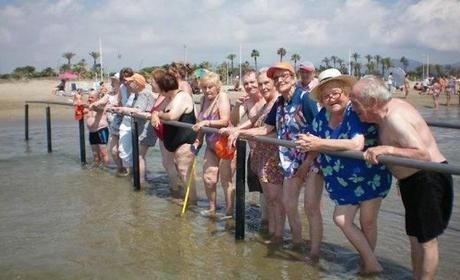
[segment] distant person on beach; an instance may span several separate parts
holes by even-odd
[[[231,177],[230,168],[222,168],[223,165],[230,165],[229,160],[218,157],[216,151],[216,144],[219,139],[219,134],[215,133],[204,133],[200,131],[201,127],[221,128],[229,126],[230,116],[230,101],[226,92],[221,90],[221,83],[219,75],[213,72],[209,72],[202,77],[199,82],[202,91],[204,95],[201,100],[200,109],[198,113],[197,122],[192,128],[198,135],[193,148],[198,149],[202,146],[204,137],[206,142],[206,147],[203,159],[203,180],[209,204],[208,209],[200,212],[202,216],[213,218],[216,216],[217,202],[217,194],[216,189],[219,178],[224,192],[225,202],[225,217],[233,217],[234,195],[234,188]]]
[[[293,148],[279,146],[278,149],[281,166],[284,174],[283,189],[283,207],[288,219],[292,234],[293,249],[299,249],[303,247],[302,230],[298,208],[299,197],[303,184],[307,182],[304,200],[304,206],[309,224],[311,246],[309,254],[305,259],[309,261],[318,261],[322,236],[322,221],[320,207],[322,188],[322,177],[316,172],[310,172],[303,163],[306,157],[305,153]],[[281,95],[276,101],[268,115],[263,126],[239,132],[241,136],[260,136],[267,135],[274,131],[279,139],[291,141],[297,140],[298,134],[303,132],[310,127],[312,121],[317,112],[317,104],[309,98],[309,93],[297,88],[294,69],[291,64],[280,62],[269,68],[267,72],[267,77],[272,78],[277,90]]]
[[[391,71],[388,76],[387,81],[388,88],[391,93],[393,93],[394,89],[394,81],[393,74]]]
[[[410,74],[406,73],[404,79],[403,90],[404,96],[406,99],[409,93],[410,85],[409,75]]]
[[[438,80],[440,79],[435,79],[433,84],[431,87],[429,94],[432,95],[433,100],[434,104],[434,109],[438,109],[439,107],[439,97],[441,93],[442,89],[442,86],[440,81]]]
[[[179,89],[190,94],[194,94],[191,86],[186,80],[187,77],[193,73],[193,69],[191,68],[189,64],[184,64],[182,63],[172,62],[168,68],[168,72],[175,76],[178,81],[179,87]]]
[[[123,166],[132,167],[132,149],[131,134],[127,133],[121,134],[122,130],[131,132],[131,113],[134,117],[138,115],[144,117],[149,114],[157,96],[153,96],[152,93],[146,90],[146,79],[140,74],[136,73],[129,77],[124,77],[130,96],[125,106],[123,107],[112,107],[112,111],[124,115],[120,128],[120,134],[119,145],[120,157],[123,161]],[[142,118],[137,119],[138,124],[139,146],[139,163],[140,183],[142,187],[145,183],[145,156],[149,148],[155,145],[157,138],[153,131],[153,129],[149,122]]]
[[[379,146],[367,149],[364,154],[364,158],[372,164],[378,164],[380,155],[389,155],[437,163],[447,163],[445,158],[439,150],[433,135],[425,121],[418,111],[410,104],[400,99],[393,99],[381,80],[373,75],[357,82],[352,90],[351,98],[353,110],[357,113],[361,121],[376,124],[378,128]],[[414,279],[433,279],[438,263],[438,246],[437,237],[442,234],[447,227],[452,212],[453,194],[453,183],[451,174],[415,169],[391,164],[387,164],[390,171],[399,181],[400,192],[405,211],[406,232],[410,239],[413,274]]]
[[[335,203],[333,218],[334,222],[341,230],[360,255],[362,264],[361,273],[366,274],[379,272],[383,270],[374,253],[377,241],[377,218],[382,200],[387,194],[391,185],[392,176],[383,164],[375,165],[370,165],[364,161],[320,153],[318,160],[329,196]],[[311,131],[306,134],[300,134],[296,143],[300,149],[309,152],[327,151],[364,150],[369,147],[377,145],[377,128],[370,124],[365,124],[360,121],[357,114],[353,111],[349,98],[350,92],[355,81],[354,77],[347,75],[342,75],[339,70],[332,68],[319,73],[319,84],[311,92],[311,98],[321,103],[323,107],[313,120]],[[309,153],[307,161],[313,163],[317,153]],[[354,221],[359,210],[359,227]]]
[[[151,112],[151,125],[157,129],[163,121],[177,121],[194,125],[196,120],[193,97],[191,93],[180,89],[177,77],[171,73],[160,69],[153,72],[151,84],[153,92],[159,92],[165,99],[166,105],[162,110],[158,109]],[[162,143],[165,149],[161,155],[170,159],[173,164],[172,168],[174,168],[182,181],[182,186],[186,186],[189,181],[194,174],[190,172],[195,159],[194,151],[192,145],[196,141],[197,133],[188,128],[178,127],[164,123],[162,126]],[[190,204],[196,204],[196,190],[193,179],[190,188]],[[179,188],[176,195],[185,198],[185,190],[181,193]],[[170,168],[170,166],[165,166],[165,168]]]
[[[454,76],[449,76],[451,77],[447,80],[446,91],[446,105],[448,106],[450,105],[451,97],[455,95],[456,93],[456,80]]]
[[[268,231],[269,235],[266,244],[282,244],[284,231],[285,217],[282,201],[283,193],[283,171],[280,165],[278,151],[278,146],[254,141],[250,141],[251,145],[251,159],[249,163],[248,169],[259,182],[262,188],[266,203],[266,218],[268,221]],[[230,132],[228,143],[234,143],[239,136],[241,131],[256,127],[264,126],[263,125],[267,116],[277,99],[279,95],[275,88],[273,80],[267,77],[267,69],[260,71],[257,77],[259,90],[265,101],[265,102],[256,115],[241,123],[236,128],[220,129],[224,132]],[[272,132],[268,137],[276,137],[276,133]]]
[[[98,167],[102,161],[104,167],[108,167],[109,159],[106,146],[108,141],[109,133],[108,126],[105,114],[105,108],[90,107],[93,103],[99,101],[99,94],[95,90],[91,90],[88,95],[88,106],[92,109],[85,109],[85,121],[87,126],[89,130],[89,141],[91,145],[93,157],[93,167]]]
[[[66,79],[61,79],[60,83],[52,90],[52,94],[55,95],[64,96],[65,94]]]

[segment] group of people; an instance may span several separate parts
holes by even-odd
[[[325,70],[315,79],[315,66],[308,62],[301,63],[297,74],[291,64],[280,62],[267,69],[246,72],[242,78],[244,93],[238,96],[233,107],[227,93],[221,89],[222,83],[218,74],[208,71],[198,80],[203,95],[196,109],[191,87],[184,79],[188,70],[183,64],[173,63],[167,70],[155,69],[148,79],[128,68],[123,68],[118,75],[111,77],[112,89],[101,98],[95,90],[89,93],[86,118],[95,162],[109,163],[107,154],[102,151],[107,142],[119,176],[128,175],[132,160],[131,141],[131,117],[139,117],[139,154],[141,185],[145,179],[145,156],[148,148],[159,142],[163,165],[168,175],[172,196],[177,199],[183,198],[185,185],[193,174],[190,170],[200,150],[203,150],[203,182],[209,205],[201,214],[207,217],[215,217],[217,210],[217,184],[220,179],[225,199],[225,218],[232,218],[234,209],[235,142],[241,137],[248,140],[250,149],[248,169],[260,184],[266,205],[269,235],[266,244],[282,244],[286,217],[291,230],[293,247],[299,247],[303,243],[301,222],[299,212],[299,197],[304,186],[304,209],[308,220],[311,245],[306,260],[314,262],[320,258],[323,225],[320,204],[324,186],[335,206],[332,219],[360,254],[362,273],[375,273],[383,270],[374,253],[377,241],[377,217],[382,200],[389,192],[393,176],[398,180],[406,215],[406,231],[410,239],[413,271],[416,279],[433,278],[438,262],[437,239],[447,226],[452,209],[453,189],[451,175],[379,163],[379,155],[383,154],[440,163],[446,163],[427,124],[414,107],[402,100],[393,98],[382,80],[374,76],[365,76],[359,81],[332,68]],[[278,146],[257,141],[254,136],[266,136],[294,142],[296,147]],[[363,151],[365,161],[327,154],[331,152],[348,150]],[[178,121],[190,124],[192,129],[170,125],[167,121]],[[192,182],[190,204],[196,203],[196,188]],[[207,133],[204,128],[217,128],[219,133]],[[354,221],[359,210],[359,225]],[[152,90],[146,90],[148,82]]]
[[[451,98],[458,93],[460,84],[460,80],[457,80],[455,76],[451,75],[452,76],[441,76],[437,78],[433,77],[426,77],[421,83],[417,82],[414,84],[413,88],[421,94],[425,93],[432,96],[434,104],[434,108],[437,109],[439,106],[439,98],[442,94],[446,96],[446,106],[449,106],[451,102]],[[460,101],[460,94],[459,99]]]

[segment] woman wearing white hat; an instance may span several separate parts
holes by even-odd
[[[336,204],[333,216],[334,222],[342,231],[359,253],[362,260],[362,273],[373,273],[383,271],[374,254],[377,237],[377,217],[382,198],[386,196],[390,188],[392,177],[384,165],[370,165],[363,161],[320,153],[318,160],[325,182],[325,187],[330,197]],[[352,110],[349,95],[355,81],[353,77],[341,74],[338,69],[327,69],[319,74],[319,84],[311,91],[311,98],[321,103],[323,107],[313,120],[311,133],[301,134],[296,142],[300,150],[325,152],[329,151],[356,150],[360,151],[377,144],[377,129],[372,125],[362,123],[356,113]],[[360,228],[353,222],[358,209],[360,210]],[[310,152],[306,162],[312,161],[316,154]]]

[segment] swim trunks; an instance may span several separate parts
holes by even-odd
[[[433,239],[442,234],[447,227],[452,212],[453,198],[453,184],[452,175],[441,173],[421,170],[407,178],[399,180],[400,191],[406,213],[405,217],[406,225],[406,233],[410,236],[415,236],[420,243],[424,243]]]
[[[95,132],[90,132],[89,135],[89,141],[91,145],[103,144],[107,144],[108,141],[109,131],[107,127],[105,127]]]

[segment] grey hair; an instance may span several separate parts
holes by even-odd
[[[390,91],[386,87],[384,83],[381,79],[376,76],[372,75],[367,75],[357,82],[353,88],[353,95],[359,99],[364,105],[369,105],[371,100],[373,99],[380,103],[386,103],[391,100],[392,97]]]

